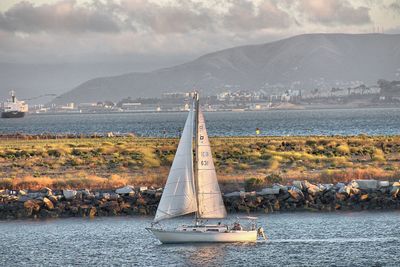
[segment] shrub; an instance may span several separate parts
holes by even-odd
[[[336,148],[337,153],[342,154],[349,154],[350,152],[350,150],[348,146],[349,145],[343,144],[341,145],[340,145],[337,147]]]
[[[373,153],[372,158],[373,161],[384,162],[386,161],[385,158],[384,152],[380,149],[375,149]]]
[[[279,168],[280,167],[280,163],[283,159],[282,157],[278,156],[272,156],[268,161],[268,166],[269,170],[275,170]]]
[[[305,144],[308,146],[315,146],[317,144],[316,140],[307,140]]]
[[[261,190],[264,184],[264,180],[259,178],[250,178],[245,181],[245,185],[244,185],[246,193],[247,192]]]
[[[11,189],[13,188],[13,184],[12,179],[8,178],[4,178],[0,179],[0,189]]]
[[[265,177],[265,183],[268,184],[280,183],[282,182],[282,178],[279,174],[273,173],[274,174],[270,174]]]
[[[250,168],[249,164],[245,163],[239,163],[237,166],[238,169],[241,170],[246,170],[250,169]]]
[[[62,155],[61,151],[60,151],[56,149],[52,149],[48,151],[48,155],[53,157],[57,157],[57,158],[61,156]]]

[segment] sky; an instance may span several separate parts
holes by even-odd
[[[179,63],[210,52],[240,45],[263,43],[299,34],[322,32],[365,33],[377,32],[400,33],[400,0],[258,0],[254,1],[240,0],[209,0],[205,1],[191,0],[180,1],[176,0],[101,0],[97,1],[83,0],[0,0],[0,62],[44,64],[60,63],[87,64],[100,62],[112,64],[125,62],[134,70],[146,70]]]

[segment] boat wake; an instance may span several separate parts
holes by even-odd
[[[260,240],[256,243],[352,243],[371,242],[393,242],[400,241],[400,238],[396,237],[387,237],[381,238],[377,237],[379,238],[339,238],[317,239],[276,239]]]

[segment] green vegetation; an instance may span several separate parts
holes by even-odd
[[[216,168],[222,187],[253,188],[277,182],[284,183],[293,180],[305,179],[316,182],[332,182],[374,178],[394,180],[400,178],[400,136],[385,136],[321,137],[312,136],[308,137],[249,137],[211,138]],[[0,188],[38,188],[44,186],[59,188],[69,187],[106,188],[122,186],[126,184],[163,186],[175,153],[178,140],[171,138],[151,138],[115,137],[108,138],[57,139],[43,140],[0,140]]]

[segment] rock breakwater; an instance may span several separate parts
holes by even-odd
[[[268,213],[280,211],[348,211],[400,209],[400,182],[389,183],[385,181],[367,180],[358,180],[347,184],[340,183],[336,184],[313,184],[306,181],[296,181],[289,185],[283,185],[277,184],[259,191],[247,192],[232,192],[224,194],[224,202],[229,213],[257,213],[261,212]],[[140,215],[154,215],[162,194],[162,188],[152,188],[127,186],[116,190],[109,190],[91,191],[86,189],[80,190],[53,190],[49,188],[44,188],[39,191],[15,190],[0,190],[0,219],[50,218]]]

